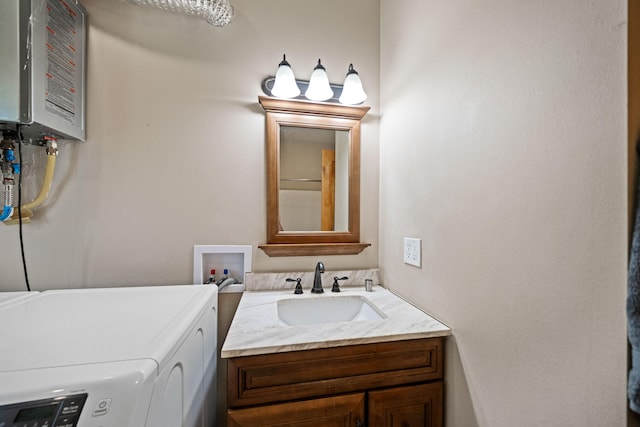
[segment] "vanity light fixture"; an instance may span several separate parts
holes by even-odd
[[[262,81],[262,90],[266,95],[285,99],[295,98],[334,103],[339,103],[347,105],[355,105],[363,103],[367,98],[360,78],[354,67],[350,63],[343,85],[329,83],[325,68],[319,59],[309,81],[296,79],[289,63],[286,59],[286,54],[278,67],[275,77],[271,76]]]
[[[283,59],[280,63],[276,72],[274,85],[271,91],[272,95],[279,98],[295,98],[301,93],[295,79],[294,74],[289,63],[286,60],[286,55],[283,55]]]
[[[326,71],[319,58],[318,62],[311,75],[308,87],[305,93],[305,97],[313,101],[325,101],[333,97],[334,93],[330,87]]]
[[[342,93],[339,98],[340,103],[350,105],[360,104],[366,100],[367,96],[363,89],[361,80],[357,72],[353,67],[353,64],[350,64],[345,79]]]

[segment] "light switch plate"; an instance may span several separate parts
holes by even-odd
[[[404,240],[404,256],[403,254],[404,263],[418,267],[421,267],[421,239],[411,238],[405,237]]]

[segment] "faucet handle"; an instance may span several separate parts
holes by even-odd
[[[302,294],[303,292],[301,285],[301,278],[297,278],[295,279],[291,278],[287,278],[286,281],[289,282],[297,282],[296,286],[295,287],[294,294]]]
[[[343,280],[347,280],[348,278],[349,277],[345,276],[340,278],[338,277],[334,277],[334,281],[332,289],[332,292],[340,292],[339,282],[337,281]]]

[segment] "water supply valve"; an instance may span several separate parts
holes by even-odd
[[[5,131],[3,134],[3,138],[0,142],[0,169],[2,172],[3,179],[2,183],[6,185],[13,185],[14,181],[14,174],[20,173],[20,167],[19,163],[15,162],[15,132],[9,131]]]
[[[9,146],[7,143],[6,146],[11,148],[4,148],[3,151],[3,160],[6,162],[10,163],[14,161],[15,160],[15,156],[13,148],[13,146]]]
[[[44,139],[46,143],[46,154],[50,156],[56,156],[58,155],[57,142],[57,138],[50,136],[44,136],[43,140]]]
[[[13,131],[3,131],[3,138],[0,142],[0,148],[2,157],[0,159],[4,162],[13,162],[15,159],[15,154],[14,154],[16,139],[16,133]]]
[[[3,132],[3,138],[0,142],[0,169],[2,173],[3,196],[2,201],[2,207],[0,213],[0,221],[5,221],[9,219],[13,213],[13,201],[14,175],[20,173],[20,165],[15,162],[15,132],[9,131]]]

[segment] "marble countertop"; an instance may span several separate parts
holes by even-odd
[[[386,289],[375,285],[372,292],[365,292],[364,287],[343,287],[341,293],[333,293],[326,289],[324,294],[311,294],[307,289],[303,295],[294,295],[291,290],[283,291],[264,291],[244,292],[221,350],[221,357],[225,358],[350,345],[444,336],[452,335],[450,328]],[[284,325],[279,319],[277,313],[277,301],[281,299],[301,298],[338,298],[347,294],[366,298],[388,317],[378,320],[340,322],[295,326]]]

